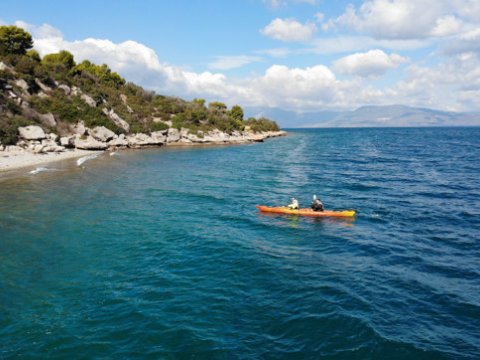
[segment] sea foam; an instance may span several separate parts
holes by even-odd
[[[33,170],[28,173],[34,175],[39,173],[42,172],[54,171],[58,171],[59,170],[54,168],[50,168],[42,167],[40,166]]]
[[[77,163],[77,166],[81,166],[83,164],[87,161],[97,158],[100,154],[95,154],[89,155],[79,158],[76,163]]]

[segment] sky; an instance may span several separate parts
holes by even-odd
[[[303,112],[330,110],[350,110],[366,105],[387,105],[398,104],[452,111],[467,112],[480,112],[480,0],[359,0],[355,1],[311,0],[144,0],[140,1],[118,0],[84,0],[80,2],[57,0],[0,0],[0,25],[18,25],[33,34],[35,48],[41,55],[66,50],[73,53],[77,62],[87,59],[99,64],[105,63],[128,80],[161,94],[181,97],[186,99],[204,98],[208,101],[223,101],[229,105],[238,104],[247,107],[266,107]]]

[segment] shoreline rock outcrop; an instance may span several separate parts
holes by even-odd
[[[14,146],[0,146],[0,151],[5,152],[22,150],[37,154],[52,152],[62,152],[72,148],[95,151],[111,149],[111,150],[131,148],[136,149],[165,146],[187,146],[210,145],[224,145],[243,144],[257,142],[262,142],[266,139],[286,135],[286,131],[271,131],[255,133],[247,131],[235,131],[230,134],[215,129],[205,133],[201,131],[192,134],[189,129],[183,128],[179,130],[175,128],[148,133],[122,134],[117,135],[112,131],[102,126],[98,126],[92,129],[85,127],[82,121],[72,127],[72,135],[60,137],[54,133],[46,134],[42,127],[34,125],[18,128],[20,141]]]

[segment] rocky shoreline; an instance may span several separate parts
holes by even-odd
[[[124,149],[138,149],[165,146],[187,146],[243,144],[255,142],[262,142],[268,138],[287,135],[285,131],[272,131],[256,133],[246,131],[240,132],[236,131],[231,134],[224,133],[218,130],[214,130],[204,133],[200,131],[192,133],[187,129],[180,129],[170,128],[166,130],[153,132],[149,134],[139,133],[126,135],[122,134],[118,135],[102,126],[91,129],[85,126],[82,122],[78,122],[74,128],[74,133],[68,136],[61,137],[53,133],[46,134],[41,127],[33,125],[19,128],[19,140],[16,145],[6,146],[0,145],[0,171],[15,169],[42,164],[49,162],[84,156],[94,152],[110,150],[114,151]]]

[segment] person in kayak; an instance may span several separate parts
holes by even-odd
[[[311,207],[313,211],[319,211],[323,212],[324,210],[324,206],[322,202],[320,200],[316,195],[313,195],[313,200],[311,204]]]
[[[299,203],[297,199],[292,197],[291,202],[287,207],[290,209],[299,209]]]

